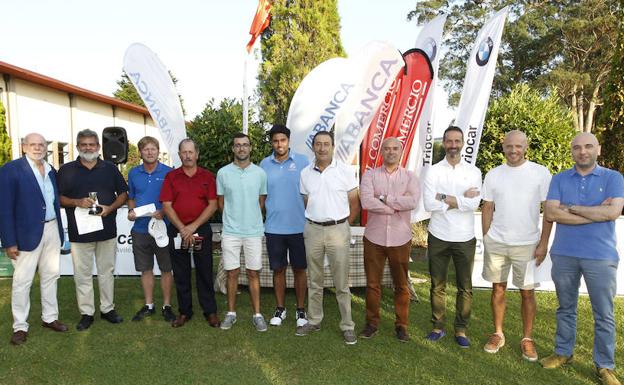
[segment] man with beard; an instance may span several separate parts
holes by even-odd
[[[42,315],[42,326],[58,332],[68,331],[67,326],[58,321],[57,282],[59,277],[60,251],[64,236],[60,214],[59,198],[56,180],[56,171],[44,160],[47,150],[47,143],[43,136],[33,133],[23,138],[22,149],[26,156],[3,165],[0,172],[0,239],[14,267],[11,304],[13,317],[13,334],[10,342],[14,345],[20,345],[27,341],[29,326],[27,320],[30,307],[30,289],[37,268],[40,276]]]
[[[552,223],[543,219],[541,234],[539,229],[540,217],[540,206],[545,201],[551,178],[550,172],[544,167],[526,159],[528,144],[526,135],[522,131],[513,130],[506,134],[503,143],[503,151],[507,162],[487,172],[483,186],[482,224],[484,252],[483,278],[493,284],[491,299],[491,304],[495,331],[490,336],[483,349],[489,353],[495,353],[506,344],[503,332],[503,323],[506,305],[505,294],[509,272],[513,267],[513,284],[519,289],[521,297],[521,312],[523,327],[523,337],[520,344],[521,352],[524,359],[530,362],[537,362],[538,356],[532,336],[533,323],[535,318],[536,304],[533,285],[524,285],[527,264],[536,262],[540,264],[546,256]]]
[[[614,298],[617,287],[617,270],[619,259],[615,229],[615,220],[621,215],[624,204],[624,179],[621,173],[599,166],[596,162],[601,147],[592,133],[580,133],[571,142],[571,152],[575,165],[570,169],[561,172],[552,178],[547,198],[545,215],[549,221],[557,222],[555,237],[550,252],[553,264],[552,275],[559,304],[556,315],[557,323],[554,354],[541,360],[542,367],[549,369],[558,368],[572,361],[576,337],[577,307],[581,277],[585,280],[594,318],[594,335],[593,358],[597,373],[604,385],[620,385],[614,373],[615,364],[616,326],[614,314]]]
[[[141,271],[141,282],[144,294],[145,304],[135,315],[131,320],[140,321],[145,317],[153,315],[155,311],[153,294],[154,280],[153,268],[155,255],[161,272],[161,286],[163,297],[163,306],[161,312],[165,321],[170,322],[176,319],[170,304],[171,288],[173,280],[171,262],[168,245],[158,245],[156,239],[148,232],[148,225],[156,226],[154,221],[162,221],[164,217],[162,210],[162,205],[159,199],[161,188],[167,174],[171,168],[159,162],[159,142],[151,136],[144,136],[137,144],[142,164],[131,169],[128,175],[129,196],[128,203],[128,220],[135,221],[131,231],[132,239],[132,246],[136,271]],[[133,208],[153,204],[157,210],[149,217],[137,217]],[[168,238],[164,237],[165,244]]]
[[[207,170],[197,165],[199,154],[196,143],[190,139],[183,139],[179,145],[179,156],[182,162],[182,166],[168,173],[163,184],[160,195],[164,212],[171,223],[169,227],[169,247],[180,314],[172,323],[172,327],[181,327],[192,318],[191,254],[195,263],[197,292],[204,316],[210,327],[217,328],[220,323],[217,314],[217,307],[213,283],[212,232],[209,220],[217,209],[216,185],[214,175]],[[178,246],[175,240],[178,236],[181,240]]]
[[[79,154],[79,158],[62,166],[59,171],[58,179],[61,205],[66,208],[76,291],[76,295],[81,318],[76,328],[80,331],[88,329],[94,321],[95,310],[92,273],[94,255],[96,264],[99,289],[101,318],[115,324],[123,321],[114,309],[114,274],[117,240],[116,211],[127,199],[127,184],[116,166],[99,158],[100,143],[97,133],[87,128],[77,133],[76,146]],[[75,210],[88,210],[95,203],[101,208],[100,214],[103,226],[102,230],[79,234],[76,221]],[[97,192],[97,202],[88,197],[90,192]]]
[[[463,132],[459,127],[451,126],[445,130],[443,137],[443,146],[445,150],[445,158],[431,167],[424,180],[424,209],[432,213],[429,225],[428,246],[429,270],[431,278],[431,287],[430,291],[433,329],[425,338],[430,341],[436,341],[445,336],[446,286],[449,264],[452,259],[455,267],[457,292],[456,300],[455,333],[455,341],[462,348],[468,348],[470,343],[466,333],[471,312],[472,296],[472,282],[471,278],[476,244],[473,214],[480,204],[481,172],[478,168],[464,161],[461,156],[461,151],[464,144]]]
[[[407,330],[410,297],[408,276],[409,272],[408,266],[412,242],[411,211],[417,207],[420,191],[418,178],[412,173],[399,165],[403,153],[402,144],[396,137],[389,137],[382,142],[381,149],[383,165],[365,172],[360,185],[362,208],[368,210],[368,219],[364,235],[364,264],[366,275],[366,325],[360,336],[364,338],[372,338],[377,332],[380,320],[381,283],[384,269],[387,260],[393,280],[395,312],[395,334],[400,343],[409,341]]]
[[[240,249],[244,247],[245,263],[253,312],[252,322],[258,332],[263,332],[268,329],[264,318],[260,311],[260,287],[259,272],[262,267],[262,238],[264,231],[262,212],[267,192],[267,176],[263,169],[251,163],[250,156],[252,149],[249,137],[245,134],[239,133],[234,136],[232,147],[234,155],[234,161],[220,169],[217,174],[217,190],[219,209],[223,212],[222,251],[223,265],[227,273],[227,289],[228,311],[221,326],[224,331],[230,329],[237,320],[236,309],[236,299],[240,266]]]
[[[309,164],[307,157],[289,150],[290,130],[284,125],[274,125],[269,132],[273,153],[264,159],[260,165],[267,174],[268,182],[268,195],[266,201],[266,217],[265,230],[266,244],[271,268],[273,272],[273,279],[274,289],[277,306],[273,317],[270,321],[270,325],[279,326],[286,317],[285,301],[286,277],[286,271],[289,261],[293,271],[296,300],[296,326],[303,326],[307,321],[304,307],[307,287],[306,260],[303,232],[305,221],[305,210],[302,197],[299,191],[299,183],[301,171]]]

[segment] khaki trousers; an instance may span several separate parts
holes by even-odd
[[[310,284],[308,292],[308,321],[314,325],[319,325],[323,318],[324,259],[325,255],[327,255],[336,292],[336,297],[341,315],[340,330],[353,330],[355,326],[351,314],[351,296],[348,279],[349,268],[350,228],[348,222],[330,226],[323,226],[307,222],[304,229],[304,239]]]
[[[76,287],[76,294],[79,310],[82,315],[88,315],[92,316],[95,312],[93,284],[93,260],[95,255],[95,262],[97,269],[97,274],[100,298],[100,312],[106,313],[114,309],[114,271],[116,256],[116,237],[105,241],[82,243],[72,242],[71,246],[74,274],[74,279]]]
[[[30,290],[36,270],[39,269],[42,312],[42,320],[48,323],[58,319],[57,284],[60,268],[60,250],[61,246],[57,223],[55,220],[45,224],[41,240],[38,246],[32,251],[20,251],[16,260],[11,260],[14,268],[12,284],[12,298],[11,302],[13,318],[13,331],[28,331],[29,325],[27,321],[30,308]]]

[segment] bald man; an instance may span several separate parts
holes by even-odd
[[[624,204],[624,179],[621,173],[600,166],[595,162],[600,152],[600,146],[595,136],[589,133],[580,133],[571,142],[571,152],[575,165],[553,177],[547,197],[545,214],[548,220],[557,223],[554,241],[550,252],[553,263],[552,276],[556,288],[559,305],[556,314],[557,323],[554,354],[541,360],[542,367],[549,369],[557,368],[571,362],[576,339],[577,304],[581,275],[587,287],[594,317],[594,337],[593,358],[598,375],[603,383],[611,385],[620,384],[614,373],[615,336],[614,299],[616,292],[616,278],[619,259],[616,243],[615,220],[621,215]]]
[[[396,137],[389,137],[382,142],[381,150],[383,166],[367,170],[363,175],[360,187],[362,207],[368,211],[368,220],[364,235],[364,265],[367,279],[366,298],[366,326],[360,334],[361,338],[371,338],[377,333],[380,317],[381,282],[386,259],[388,261],[394,285],[395,323],[395,335],[400,342],[410,341],[407,331],[409,307],[408,266],[411,249],[412,232],[410,223],[411,211],[417,207],[420,191],[418,179],[414,173],[399,166],[403,151],[401,142]]]
[[[528,143],[526,135],[522,131],[514,130],[507,133],[503,142],[503,151],[506,162],[488,172],[485,177],[482,193],[483,204],[482,211],[482,221],[484,252],[483,278],[493,284],[491,302],[494,330],[484,347],[485,352],[496,353],[505,343],[505,336],[503,330],[503,322],[506,308],[505,293],[510,270],[513,270],[512,283],[520,289],[523,332],[520,348],[523,358],[531,362],[537,361],[538,357],[535,345],[532,338],[532,329],[536,311],[536,303],[534,293],[534,285],[524,285],[524,277],[527,265],[535,259],[540,264],[546,256],[552,223],[544,220],[540,232],[540,209],[546,198],[552,174],[545,167],[530,161],[526,158]]]
[[[67,332],[67,326],[58,321],[57,287],[60,265],[60,251],[64,235],[61,222],[58,190],[56,180],[56,171],[44,159],[47,153],[47,143],[43,136],[34,133],[26,136],[22,141],[23,157],[5,164],[0,171],[0,237],[4,248],[14,267],[12,294],[13,334],[10,341],[12,345],[20,345],[27,341],[29,326],[27,321],[30,307],[30,290],[35,272],[39,269],[41,292],[42,314],[42,326],[58,332]]]

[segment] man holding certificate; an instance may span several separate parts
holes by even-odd
[[[128,175],[129,194],[128,205],[128,220],[135,221],[131,231],[132,239],[132,246],[136,271],[141,271],[141,283],[144,293],[145,305],[133,316],[132,321],[139,321],[155,313],[153,293],[155,279],[153,274],[154,256],[156,257],[161,274],[161,286],[163,297],[163,306],[161,312],[165,321],[170,322],[175,320],[170,301],[173,278],[167,236],[163,237],[163,242],[159,243],[149,232],[148,226],[157,227],[156,222],[162,222],[164,216],[159,198],[162,185],[168,172],[173,169],[159,162],[159,142],[151,136],[146,136],[137,142],[142,164],[131,169]]]

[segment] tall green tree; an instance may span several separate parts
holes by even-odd
[[[484,175],[491,169],[503,163],[505,159],[503,153],[502,142],[506,133],[512,130],[520,130],[526,134],[529,141],[528,158],[548,168],[552,174],[571,167],[570,143],[575,134],[572,115],[568,109],[560,103],[559,98],[555,92],[551,92],[549,96],[543,97],[540,92],[533,90],[526,84],[521,84],[512,89],[510,93],[493,101],[490,105],[486,118],[476,165],[481,169]]]
[[[117,89],[113,92],[113,96],[118,99],[131,103],[145,107],[145,105],[139,94],[129,78],[125,71],[123,71],[120,80],[117,81]],[[177,86],[178,80],[172,72],[168,71],[169,74],[175,86]],[[178,98],[179,98],[182,109],[184,115],[186,115],[182,96],[178,93]]]
[[[12,159],[11,138],[10,138],[6,129],[5,118],[5,110],[2,103],[0,101],[0,166],[8,162]]]
[[[232,147],[233,135],[242,131],[242,118],[243,114],[241,101],[227,98],[217,104],[212,98],[206,105],[203,111],[199,114],[189,123],[188,130],[189,137],[197,143],[200,152],[199,164],[215,173],[222,167],[232,162],[233,158]],[[257,164],[270,153],[270,144],[263,126],[254,116],[249,115],[249,135],[253,146],[251,157],[252,162]]]
[[[601,136],[602,147],[601,156],[601,162],[606,166],[620,171],[624,174],[624,147],[621,142],[624,137],[624,0],[621,0],[621,6],[619,20],[619,35],[612,63],[611,71],[605,92],[604,103],[600,119],[604,131]]]
[[[333,57],[344,56],[344,52],[340,38],[340,20],[337,8],[337,0],[274,0],[271,12],[271,24],[262,35],[262,58],[258,78],[258,92],[261,120],[270,123],[285,123],[291,99],[303,78],[315,67],[322,62]]]
[[[137,166],[141,163],[141,159],[140,154],[138,148],[134,143],[128,142],[128,157],[126,163],[121,165],[121,172],[127,182],[128,178],[128,173],[133,167]]]
[[[510,91],[515,84],[525,82],[545,94],[552,86],[556,86],[562,101],[573,111],[575,128],[579,131],[591,131],[595,126],[594,117],[601,102],[601,90],[605,83],[617,36],[617,0],[560,0],[554,1],[510,0],[455,1],[427,0],[418,3],[416,9],[408,14],[408,18],[423,23],[440,13],[448,14],[445,45],[449,50],[441,64],[440,75],[451,96],[450,103],[454,105],[458,102],[465,74],[467,59],[479,29],[493,12],[506,6],[510,6],[510,12],[504,32],[492,91],[494,96],[500,96]]]

